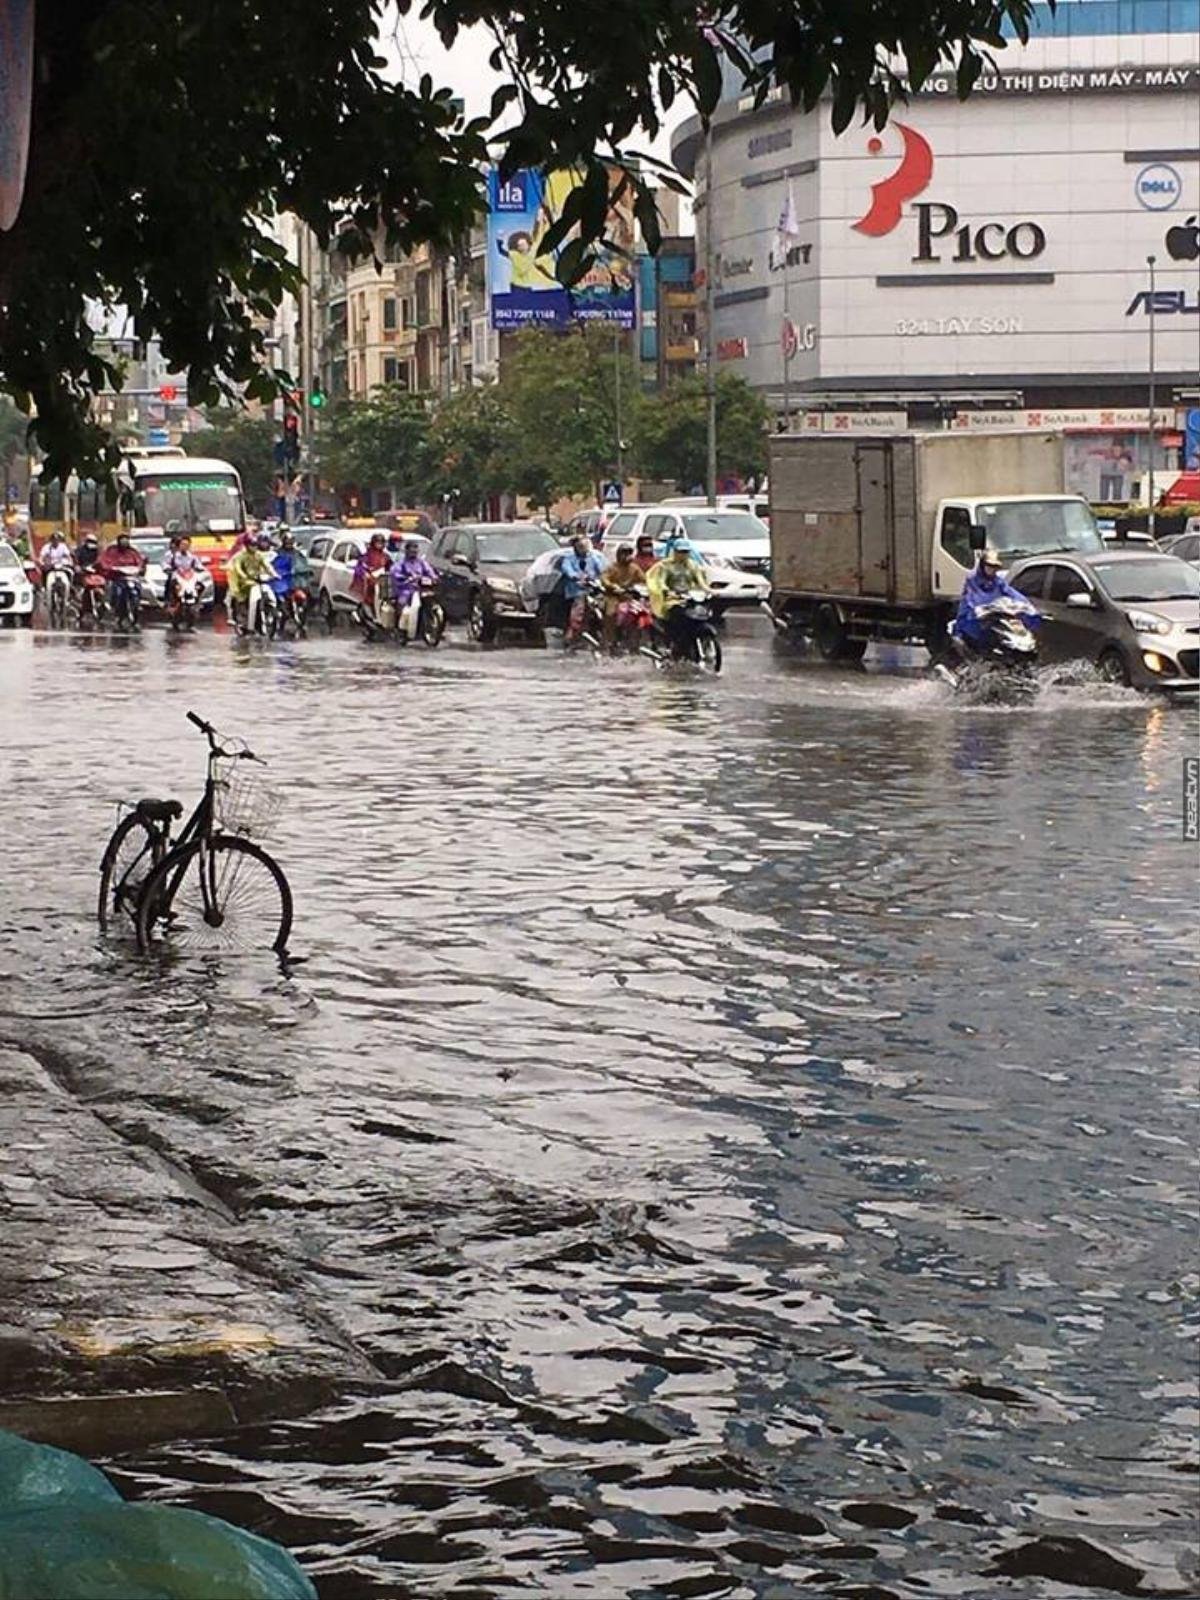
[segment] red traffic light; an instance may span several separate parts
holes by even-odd
[[[178,396],[178,390],[176,386],[171,384],[165,384],[160,386],[158,392],[161,400],[168,403],[175,401]]]

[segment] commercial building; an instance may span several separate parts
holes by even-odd
[[[1161,468],[1177,460],[1176,410],[1196,402],[1200,344],[1200,5],[1194,0],[1063,0],[1054,14],[1037,5],[1033,42],[1005,50],[965,103],[957,99],[951,74],[936,73],[880,132],[857,125],[835,137],[826,104],[805,115],[778,96],[759,109],[731,94],[713,118],[710,195],[704,141],[695,121],[680,128],[673,145],[677,165],[697,182],[698,262],[705,262],[710,225],[715,297],[713,344],[716,356],[791,414],[877,413],[877,425],[967,425],[978,412],[1025,413],[1035,427],[1041,415],[1071,413],[1078,433],[1078,469],[1097,498],[1123,499],[1147,454],[1152,328]],[[778,228],[790,194],[794,229],[781,249]]]

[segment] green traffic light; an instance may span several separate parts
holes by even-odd
[[[314,388],[310,394],[309,399],[310,406],[316,410],[324,406],[326,399],[324,392],[318,388]]]

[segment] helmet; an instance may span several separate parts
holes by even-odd
[[[404,540],[404,549],[406,553],[411,552],[415,553],[419,552],[420,546],[420,542],[416,537],[411,537]]]
[[[254,541],[258,549],[268,549],[272,548],[272,541],[269,535],[265,533],[260,533]]]
[[[289,548],[294,545],[294,537],[289,528],[285,526],[279,531],[279,543],[281,548],[285,547]]]
[[[369,544],[373,545],[377,544],[381,545],[385,543],[385,534],[381,531],[375,531],[370,535]]]
[[[978,567],[990,566],[998,570],[1002,565],[1000,554],[994,547],[988,546],[978,552]]]
[[[99,542],[97,536],[92,533],[87,533],[82,540],[83,545],[88,546],[97,546]]]
[[[679,537],[669,541],[667,545],[667,555],[680,553],[694,557],[697,553],[695,545],[685,537]]]
[[[634,550],[633,546],[627,543],[622,543],[618,548],[616,552],[616,558],[617,562],[628,562],[634,556]]]

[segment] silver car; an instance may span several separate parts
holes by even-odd
[[[1180,694],[1195,693],[1200,685],[1200,574],[1193,566],[1169,554],[1146,550],[1106,550],[1101,553],[1066,552],[1022,560],[1013,566],[1010,576],[1013,585],[1032,600],[1045,620],[1037,631],[1042,660],[1085,659],[1094,662],[1102,676],[1118,683]]]

